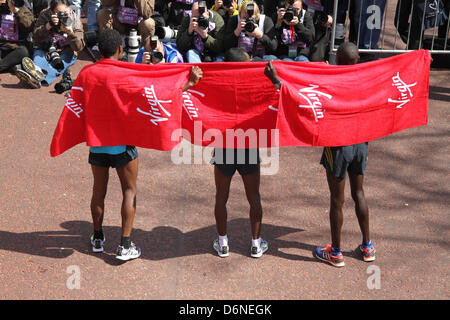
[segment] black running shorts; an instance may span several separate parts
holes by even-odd
[[[249,174],[256,172],[260,169],[260,164],[259,149],[219,149],[215,148],[213,156],[210,163],[215,165],[223,175],[228,176],[233,176],[237,170],[241,176]]]
[[[118,154],[114,155],[103,153],[95,153],[89,152],[89,158],[88,162],[92,165],[103,167],[119,168],[138,157],[138,153],[135,146],[127,146],[125,152]]]
[[[364,175],[368,158],[368,142],[364,143],[347,146],[335,147],[326,147],[324,148],[320,163],[324,166],[327,172],[342,179],[345,178],[347,172],[357,175]]]

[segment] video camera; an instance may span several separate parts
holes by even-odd
[[[253,32],[255,28],[256,20],[252,17],[254,13],[254,3],[253,5],[252,3],[247,5],[247,11],[248,17],[245,24],[244,29],[246,32],[251,33]]]

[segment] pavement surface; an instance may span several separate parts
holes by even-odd
[[[88,238],[92,231],[89,205],[92,185],[90,167],[87,162],[88,148],[82,144],[53,159],[49,155],[50,140],[64,104],[64,97],[54,92],[53,86],[36,90],[19,87],[17,78],[8,74],[0,74],[1,124],[0,145],[0,187],[0,271],[0,299],[385,299],[445,299],[449,298],[449,160],[449,131],[450,74],[449,70],[432,70],[430,80],[429,122],[427,126],[414,128],[371,142],[365,188],[371,215],[371,234],[377,250],[377,260],[370,264],[363,262],[356,250],[361,238],[348,187],[345,207],[342,246],[346,262],[345,268],[338,269],[314,259],[312,252],[315,247],[330,242],[328,215],[329,198],[324,169],[319,164],[322,148],[280,148],[278,174],[261,177],[261,194],[264,213],[262,235],[269,243],[269,250],[260,260],[249,257],[251,240],[248,210],[241,179],[238,175],[233,179],[229,204],[229,232],[231,255],[225,259],[218,258],[211,246],[215,236],[213,166],[206,163],[201,165],[173,165],[170,153],[140,148],[137,210],[132,238],[143,249],[141,259],[123,263],[115,259],[114,251],[120,239],[120,214],[121,192],[117,175],[111,170],[106,206],[104,229],[107,238],[105,254],[91,254]],[[379,289],[369,289],[367,280],[379,270],[381,276]],[[80,60],[74,69],[74,74],[91,62]],[[70,277],[79,271],[79,289],[69,289],[78,283]]]
[[[269,251],[260,259],[250,258],[251,237],[247,203],[241,179],[237,174],[233,179],[228,207],[230,256],[224,259],[218,257],[211,246],[216,234],[213,210],[215,194],[212,165],[174,165],[171,160],[171,153],[139,148],[139,167],[137,207],[132,238],[142,249],[142,258],[124,263],[114,258],[114,252],[120,240],[120,217],[121,191],[117,175],[112,170],[105,205],[104,231],[107,239],[104,254],[90,253],[89,237],[92,232],[90,209],[92,175],[88,161],[88,149],[83,143],[55,158],[49,156],[50,142],[64,104],[64,96],[55,93],[53,86],[36,90],[21,88],[16,77],[9,74],[0,75],[0,253],[0,299],[268,299],[450,299],[449,254],[450,226],[449,204],[450,148],[448,143],[450,135],[450,71],[434,69],[430,77],[429,122],[427,126],[409,129],[369,143],[369,159],[365,182],[365,192],[370,211],[371,237],[377,249],[377,260],[369,264],[364,262],[357,250],[361,237],[347,183],[342,244],[346,267],[338,269],[315,259],[312,253],[315,247],[331,242],[328,222],[329,194],[324,170],[319,164],[322,148],[280,148],[278,174],[261,176],[261,194],[264,213],[262,235],[269,243]],[[74,76],[91,61],[82,56],[73,69]]]

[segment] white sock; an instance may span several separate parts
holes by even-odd
[[[219,244],[221,247],[226,246],[228,246],[228,239],[227,235],[223,236],[220,236],[219,234]]]
[[[252,239],[252,247],[255,247],[260,248],[261,241],[261,237],[257,239]]]

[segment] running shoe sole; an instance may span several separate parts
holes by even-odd
[[[36,80],[40,82],[44,80],[45,80],[45,76],[42,72],[37,69],[32,59],[28,57],[24,57],[22,60],[22,66],[26,72],[36,79]]]
[[[33,77],[25,71],[20,69],[18,69],[16,73],[16,76],[21,80],[33,88],[38,89],[41,87],[41,84]]]

